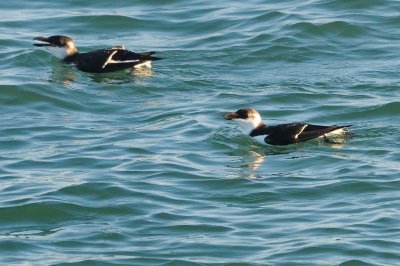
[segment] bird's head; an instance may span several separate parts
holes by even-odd
[[[239,109],[238,111],[225,114],[223,118],[227,120],[232,120],[238,123],[241,127],[244,134],[250,134],[252,130],[253,130],[259,126],[263,123],[263,121],[259,113],[255,109],[251,108],[247,108],[245,109]]]
[[[35,37],[34,40],[39,41],[41,42],[32,44],[38,47],[42,47],[48,50],[58,58],[63,59],[66,57],[74,54],[77,53],[77,49],[75,46],[73,39],[69,37],[60,35],[54,35],[56,36],[44,37]]]

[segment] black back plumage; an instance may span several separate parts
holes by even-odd
[[[65,58],[64,61],[75,64],[78,69],[85,72],[102,73],[118,71],[133,67],[138,64],[142,63],[149,60],[152,61],[162,59],[151,55],[155,52],[137,53],[131,51],[118,48],[110,48],[108,49],[103,49],[90,52],[86,53],[77,53],[71,56]],[[112,55],[112,60],[121,62],[114,64],[106,64],[107,60],[109,60]]]
[[[261,135],[267,135],[264,139],[266,143],[273,145],[286,145],[295,143],[302,142],[321,137],[328,133],[349,126],[339,126],[335,125],[331,126],[325,126],[317,125],[302,123],[291,123],[289,124],[284,124],[269,126],[263,124],[258,127],[251,132],[250,136],[254,137]]]

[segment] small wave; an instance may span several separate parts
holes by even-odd
[[[82,109],[82,106],[76,103],[69,101],[64,97],[64,93],[51,90],[45,88],[37,84],[29,84],[29,86],[9,85],[0,85],[3,96],[2,104],[6,106],[11,106],[15,107],[20,106],[26,108],[27,106],[31,106],[38,109],[44,108],[44,106],[50,105],[59,108],[73,110]]]
[[[372,9],[383,5],[389,6],[390,2],[390,1],[373,0],[367,1],[357,1],[337,0],[329,1],[331,0],[326,0],[324,1],[318,1],[317,3],[313,3],[314,6],[317,6],[323,9],[334,10],[358,10],[356,11]]]
[[[360,110],[354,110],[348,113],[340,115],[344,118],[351,118],[352,120],[365,121],[369,121],[377,119],[382,119],[387,120],[391,117],[398,117],[399,112],[400,108],[400,102],[391,102],[389,103],[372,106],[364,107]]]
[[[344,21],[331,21],[333,22],[323,23],[319,24],[310,22],[301,22],[295,23],[285,28],[289,31],[288,32],[294,33],[294,36],[303,38],[307,36],[310,37],[336,38],[340,37],[345,38],[358,38],[366,33],[365,30],[365,26],[363,27]]]

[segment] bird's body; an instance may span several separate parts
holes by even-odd
[[[100,73],[104,73],[118,71],[133,67],[136,68],[144,66],[146,64],[147,67],[151,67],[150,62],[155,59],[150,56],[155,52],[141,53],[137,53],[127,50],[113,47],[113,48],[98,50],[86,53],[72,55],[68,56],[63,59],[65,62],[72,63],[80,70],[86,72]]]
[[[151,56],[156,52],[137,53],[127,50],[122,46],[117,46],[85,53],[79,53],[72,39],[66,36],[56,35],[57,36],[43,37],[37,37],[33,39],[43,42],[41,43],[34,43],[35,46],[47,48],[57,57],[68,63],[72,63],[80,70],[85,72],[100,73],[104,73],[118,71],[130,68],[135,68],[144,67],[151,68],[151,61],[162,59],[157,57]]]
[[[326,139],[327,137],[344,133],[349,125],[345,126],[336,126],[338,125],[327,126],[304,123],[296,123],[282,124],[269,126],[265,124],[256,110],[250,108],[248,109],[241,109],[235,112],[229,113],[224,115],[224,119],[229,120],[233,120],[237,122],[241,125],[243,133],[248,135],[261,143],[273,145],[287,145],[306,141],[322,137]]]

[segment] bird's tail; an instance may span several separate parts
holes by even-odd
[[[140,53],[140,56],[141,54],[143,60],[151,60],[153,61],[160,60],[163,58],[152,56],[155,52],[153,51],[148,52]]]
[[[342,126],[338,126],[338,128],[345,128],[343,129],[350,127],[354,125],[344,125]]]

